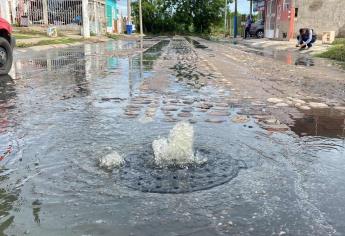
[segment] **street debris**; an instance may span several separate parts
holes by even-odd
[[[13,150],[13,146],[11,145],[9,145],[6,149],[0,156],[0,161],[3,161],[7,156],[11,154]]]
[[[244,115],[235,115],[231,120],[232,122],[237,123],[246,123],[250,121],[250,118],[248,116]]]
[[[257,122],[261,128],[262,128],[268,131],[273,132],[282,132],[290,130],[290,129],[287,125],[283,124],[278,120],[274,118],[261,118],[263,119],[258,119]]]

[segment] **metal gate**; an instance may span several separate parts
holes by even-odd
[[[27,20],[27,25],[52,25],[62,27],[70,27],[74,28],[82,25],[82,0],[19,0],[18,3],[16,15],[16,21],[20,24],[23,20]]]
[[[12,23],[24,26],[38,26],[42,25],[47,26],[49,25],[58,27],[61,30],[76,30],[80,31],[83,24],[82,5],[82,0],[4,0],[9,2],[11,9]],[[95,34],[105,33],[106,25],[105,4],[105,0],[89,0],[88,9],[88,14],[90,22],[90,31]]]
[[[48,23],[52,25],[59,26],[78,25],[82,25],[82,1],[80,0],[48,0]],[[41,1],[43,0],[39,0],[37,1]]]

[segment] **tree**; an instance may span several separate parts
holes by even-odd
[[[193,24],[195,28],[196,32],[202,33],[207,32],[209,32],[211,26],[217,24],[221,23],[222,18],[223,20],[224,12],[224,0],[197,0],[194,5],[193,8],[194,17],[193,18]]]
[[[209,32],[212,25],[219,24],[223,18],[224,12],[224,0],[142,0],[144,31],[152,33],[165,32],[181,32],[190,31],[192,28],[196,32],[200,33]],[[134,2],[132,7],[134,16],[139,16],[138,3]]]

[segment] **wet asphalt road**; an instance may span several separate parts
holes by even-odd
[[[242,235],[345,235],[345,141],[344,114],[339,110],[310,110],[296,118],[290,130],[267,130],[260,120],[266,121],[272,104],[254,104],[247,99],[239,100],[237,92],[229,81],[232,69],[225,73],[215,68],[212,47],[178,37],[173,39],[165,38],[146,39],[142,44],[132,41],[115,41],[46,51],[17,54],[12,75],[0,77],[0,232],[6,235]],[[224,168],[215,165],[198,170],[199,179],[195,188],[175,179],[174,188],[190,189],[181,193],[153,193],[134,186],[154,167],[142,163],[140,156],[150,152],[150,143],[159,136],[166,136],[175,123],[182,120],[193,123],[195,131],[195,147],[208,150],[210,161],[222,155]],[[98,159],[115,150],[121,153],[133,168],[139,169],[143,176],[132,176],[124,181],[119,170],[107,171],[98,166]],[[222,181],[222,175],[228,176],[234,162],[223,157],[243,163],[232,177]],[[163,181],[150,178],[154,187]]]

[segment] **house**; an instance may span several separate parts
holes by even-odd
[[[106,13],[107,31],[109,33],[117,33],[118,31],[118,21],[117,23],[118,17],[118,7],[117,0],[106,0]]]
[[[10,22],[11,21],[10,16],[10,11],[9,7],[8,0],[0,0],[0,17],[1,17],[5,19]]]
[[[265,37],[285,40],[289,40],[294,37],[294,25],[295,27],[294,18],[295,11],[294,4],[294,0],[266,0],[265,5]]]
[[[274,39],[289,40],[296,37],[300,28],[313,28],[317,34],[321,36],[324,31],[335,31],[337,36],[345,36],[345,9],[344,0],[265,0],[265,9],[264,13],[265,23],[265,37]]]
[[[319,36],[325,31],[335,31],[337,36],[345,37],[345,0],[295,0],[295,4],[294,6],[296,10],[295,19],[295,33],[297,33],[299,29],[305,27],[309,27],[314,29]]]

